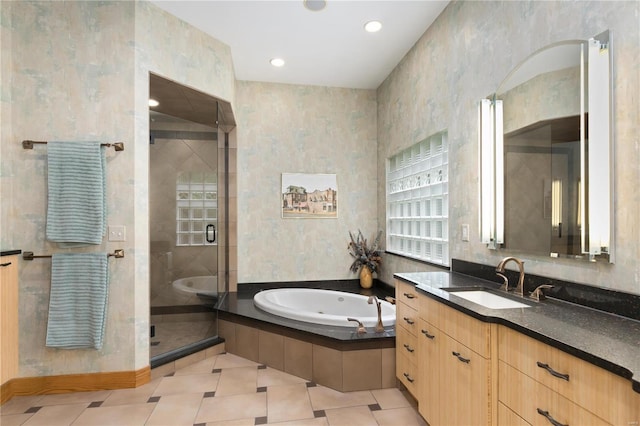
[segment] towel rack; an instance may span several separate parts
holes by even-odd
[[[45,141],[23,140],[22,143],[23,149],[33,149],[33,145],[36,144],[46,144],[49,142]],[[112,147],[114,147],[115,151],[123,151],[124,149],[124,143],[122,142],[117,142],[113,143],[102,143],[101,146]]]
[[[25,251],[24,253],[23,251],[23,259],[26,260],[32,260],[36,258],[50,258],[53,256],[51,255],[34,255],[34,253],[29,251]],[[112,253],[107,254],[108,257],[123,258],[124,256],[124,250],[122,249],[117,249]]]

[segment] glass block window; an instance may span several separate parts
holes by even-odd
[[[201,172],[182,172],[178,174],[176,186],[176,246],[191,246],[214,245],[218,242],[208,242],[206,238],[207,226],[214,225],[217,233],[218,202],[217,197],[217,177],[215,173]],[[209,240],[213,238],[213,233],[210,228]]]
[[[420,142],[389,158],[386,165],[387,225],[387,235],[386,250],[401,255],[442,265],[449,266],[448,203],[449,199],[448,184],[448,143],[446,131],[431,136]]]

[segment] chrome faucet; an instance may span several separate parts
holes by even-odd
[[[503,288],[507,291],[509,291],[509,285],[507,277],[504,275],[505,269],[505,265],[510,261],[514,261],[518,265],[519,271],[519,279],[515,291],[518,295],[524,296],[524,278],[525,274],[524,269],[524,262],[514,257],[506,257],[500,261],[496,268],[496,272],[499,276],[503,278],[504,282],[504,286]]]
[[[374,300],[378,308],[377,309],[378,319],[377,324],[375,327],[375,332],[384,332],[384,327],[382,323],[381,314],[381,303],[375,295],[371,295],[368,299],[368,304],[373,304]]]
[[[355,318],[347,318],[348,322],[349,321],[357,322],[357,331],[356,331],[358,335],[362,334],[366,334],[366,329],[361,321]]]

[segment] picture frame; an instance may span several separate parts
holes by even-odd
[[[281,215],[283,219],[336,219],[338,216],[338,197],[337,178],[336,174],[306,173],[282,173],[281,188]]]

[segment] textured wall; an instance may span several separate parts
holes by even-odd
[[[32,151],[23,150],[19,142],[24,139],[125,141],[125,152],[107,151],[108,224],[126,225],[128,241],[121,243],[104,242],[100,247],[83,249],[87,251],[111,251],[116,248],[125,248],[125,259],[110,260],[110,288],[105,343],[102,350],[57,350],[44,347],[47,317],[51,261],[43,259],[20,263],[20,377],[139,369],[149,364],[149,237],[148,204],[149,140],[147,103],[150,71],[224,99],[232,99],[235,90],[230,48],[169,15],[149,3],[127,2],[1,2],[1,48],[0,185],[0,248],[30,250],[36,253],[52,253],[60,249],[44,240],[46,204],[46,147],[38,146]]]
[[[360,229],[368,236],[376,232],[378,221],[376,215],[378,177],[376,175],[376,100],[375,91],[246,82],[237,82],[236,91],[238,134],[238,283],[356,278],[349,272],[350,258],[347,251],[348,232]],[[338,189],[338,219],[281,219],[281,176],[283,172],[306,173],[336,173]]]
[[[640,148],[638,140],[640,44],[638,21],[640,2],[560,2],[521,1],[517,2],[452,2],[378,89],[378,180],[383,181],[385,159],[426,136],[448,128],[450,145],[450,232],[452,257],[487,264],[496,264],[509,252],[489,250],[478,241],[478,183],[477,102],[494,92],[510,71],[530,54],[551,43],[569,39],[587,39],[608,29],[612,31],[614,67],[615,114],[614,125],[616,136],[615,160],[616,200],[615,208],[617,260],[615,265],[580,262],[536,256],[525,256],[526,270],[533,273],[636,293],[640,293],[640,227],[637,213],[640,209]],[[391,283],[393,272],[430,269],[426,265],[387,255],[382,279]],[[384,189],[381,185],[378,194],[378,215],[382,226],[385,216]],[[471,242],[460,242],[460,224],[471,224]]]

